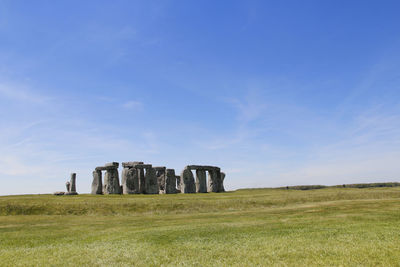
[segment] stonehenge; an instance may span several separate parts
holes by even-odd
[[[225,173],[221,172],[220,168],[215,166],[197,165],[187,165],[182,171],[180,176],[175,175],[175,169],[168,169],[164,166],[158,167],[154,167],[150,164],[138,161],[132,161],[130,162],[122,162],[121,186],[119,180],[119,175],[118,171],[119,163],[115,162],[108,163],[103,166],[96,167],[93,173],[93,178],[91,190],[91,194],[163,194],[190,193],[225,192],[223,183],[225,177]],[[72,175],[70,188],[75,188],[75,180],[72,184]],[[102,178],[102,171],[105,171],[104,182]],[[196,173],[194,178],[193,171]]]
[[[150,164],[138,161],[131,162],[122,162],[121,185],[120,183],[118,170],[119,166],[119,162],[113,162],[107,163],[103,166],[96,167],[92,174],[93,178],[91,186],[91,194],[95,195],[104,194],[161,194],[192,193],[225,192],[224,185],[225,173],[221,172],[220,168],[215,166],[199,165],[187,165],[178,177],[173,169],[169,169],[164,166],[154,167]],[[66,192],[57,191],[52,194],[56,195],[77,195],[76,186],[76,173],[71,173],[70,180],[66,182]]]

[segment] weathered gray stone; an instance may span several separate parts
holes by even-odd
[[[156,170],[157,171],[161,171],[159,170],[163,171],[164,170],[165,172],[166,168],[165,166],[153,166],[152,168]]]
[[[165,187],[165,191],[163,191],[167,194],[172,194],[177,193],[176,184],[176,179],[175,170],[173,169],[166,169]]]
[[[134,161],[132,162],[122,162],[122,166],[125,168],[130,168],[136,166],[134,165],[143,164],[145,163],[138,161]]]
[[[158,183],[156,173],[154,169],[152,168],[146,168],[145,181],[145,193],[148,194],[158,194],[159,192],[158,187]]]
[[[121,192],[121,188],[119,182],[119,178],[118,169],[114,168],[114,169],[107,170],[104,177],[103,194],[120,194]]]
[[[158,189],[160,193],[161,194],[165,193],[165,189],[166,171],[166,167],[153,167],[154,171],[155,169],[157,179],[158,187]]]
[[[209,171],[208,172],[208,186],[207,191],[210,192],[218,192],[219,187],[218,186],[219,180],[218,176],[218,172],[214,169]]]
[[[197,169],[202,170],[211,170],[215,169],[220,170],[220,168],[215,166],[199,165],[189,165],[185,167],[191,170],[199,170]]]
[[[145,176],[144,169],[136,169],[138,170],[139,186],[139,192],[142,194],[144,194],[146,189],[145,178],[146,178]]]
[[[65,192],[59,191],[57,191],[52,194],[58,196],[65,195]]]
[[[105,171],[109,170],[118,169],[117,167],[113,166],[98,166],[100,167],[96,167],[95,170],[98,171]]]
[[[69,181],[66,182],[66,187],[67,191],[65,192],[70,192],[71,185]]]
[[[124,189],[126,182],[128,174],[129,168],[126,168],[124,167],[121,174],[121,179],[122,193],[125,194],[124,191]]]
[[[134,168],[141,169],[145,169],[152,168],[152,165],[150,164],[137,164],[133,166]]]
[[[99,166],[94,169],[97,171],[105,171],[109,170],[118,169],[119,165],[119,163],[117,162],[110,162],[112,163],[107,163],[103,166]]]
[[[186,168],[182,171],[181,175],[180,184],[181,185],[180,187],[181,193],[194,193],[196,192],[196,188],[194,179],[192,171],[188,168]]]
[[[76,173],[71,173],[70,184],[70,188],[69,192],[74,193],[72,192],[76,192]]]
[[[100,171],[96,171],[96,170],[92,172],[93,176],[93,179],[91,189],[91,194],[102,194],[102,172]]]
[[[225,192],[224,185],[224,181],[226,174],[223,172],[220,173],[221,175],[219,186],[219,190],[217,191],[221,192]]]
[[[136,194],[140,193],[139,188],[139,179],[138,172],[140,171],[134,168],[124,168],[122,174],[122,190],[123,194]]]
[[[179,176],[175,176],[176,178],[176,183],[177,193],[181,193],[181,177]]]
[[[110,162],[112,163],[107,163],[106,162],[105,167],[113,167],[118,168],[119,167],[119,163],[117,162]]]
[[[206,171],[201,169],[197,169],[196,172],[196,193],[207,193],[206,173]]]

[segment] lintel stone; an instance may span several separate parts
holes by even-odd
[[[144,162],[136,161],[132,161],[134,162],[122,162],[122,166],[125,168],[129,168],[139,164],[144,164]]]
[[[184,168],[187,168],[191,170],[220,170],[220,168],[215,166],[199,165],[189,165]]]
[[[112,163],[107,163],[106,162],[105,167],[114,167],[118,168],[119,167],[119,163],[117,162],[110,162]]]

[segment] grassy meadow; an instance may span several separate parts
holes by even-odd
[[[328,188],[313,190],[255,189],[223,193],[162,195],[119,195],[97,196],[89,195],[67,196],[39,195],[9,196],[0,197],[0,266],[210,266],[380,266],[400,266],[400,187],[387,188]]]

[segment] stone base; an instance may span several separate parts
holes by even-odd
[[[66,192],[65,195],[78,195],[78,193],[76,192]]]

